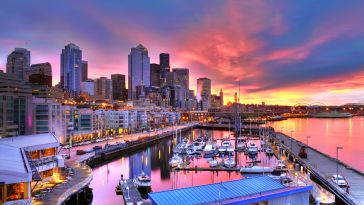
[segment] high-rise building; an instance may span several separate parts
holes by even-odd
[[[189,69],[185,68],[174,68],[172,71],[173,74],[174,72],[174,84],[182,86],[188,91],[189,89]]]
[[[119,74],[112,74],[111,77],[112,83],[113,99],[116,100],[125,100],[127,99],[123,98],[123,92],[125,92],[125,75]]]
[[[95,88],[94,81],[90,79],[87,80],[82,82],[81,83],[81,92],[84,93],[88,94],[90,97],[94,96]]]
[[[131,48],[131,51],[128,57],[128,98],[134,100],[138,98],[136,90],[137,86],[150,86],[150,59],[148,55],[148,51],[143,45],[139,44],[136,48]]]
[[[161,68],[159,64],[152,63],[151,65],[150,63],[150,80],[151,86],[160,87],[161,83]]]
[[[221,87],[220,91],[219,96],[220,94],[220,105],[221,107],[224,106],[224,102],[223,91]]]
[[[111,80],[106,78],[107,77],[101,77],[97,79],[96,78],[94,82],[95,94],[94,92],[95,96],[96,97],[103,100],[112,100],[112,93],[113,95],[112,86],[112,82]]]
[[[45,63],[35,64],[31,65],[30,69],[25,72],[27,81],[33,84],[41,85],[45,85],[49,87],[52,87],[52,71],[51,64],[47,62]]]
[[[15,76],[4,73],[0,73],[0,138],[7,137],[15,136],[19,135],[32,134],[32,125],[33,127],[32,118],[33,113],[32,104],[32,92],[30,86],[23,81],[15,77]]]
[[[81,69],[81,82],[83,82],[87,80],[88,78],[88,61],[84,61],[83,59]]]
[[[201,78],[197,79],[197,93],[196,97],[198,102],[200,106],[199,107],[200,110],[208,110],[211,106],[211,80],[207,78]]]
[[[6,71],[8,74],[12,75],[21,80],[25,80],[25,72],[29,69],[30,65],[30,51],[27,50],[22,48],[17,48],[10,54],[9,54],[7,58]]]
[[[80,92],[81,80],[81,76],[82,56],[82,52],[79,47],[72,43],[71,43],[67,45],[66,45],[64,49],[62,49],[61,58],[61,77],[60,82],[63,89],[69,92],[78,93]]]
[[[159,56],[161,72],[161,78],[162,84],[163,86],[166,82],[167,78],[167,73],[171,72],[170,71],[170,61],[169,54],[167,53],[161,53]]]

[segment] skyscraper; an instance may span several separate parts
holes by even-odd
[[[170,71],[170,61],[169,54],[167,53],[161,53],[159,57],[161,70],[161,76],[162,86],[166,83],[167,75]]]
[[[88,78],[88,61],[82,61],[81,72],[81,82],[83,82],[87,80]]]
[[[161,68],[159,64],[152,63],[151,65],[150,63],[150,80],[151,86],[161,87],[160,86],[161,72]]]
[[[82,52],[79,47],[72,43],[71,43],[67,45],[66,45],[64,49],[62,49],[61,58],[61,82],[60,82],[63,89],[69,92],[80,93],[81,76],[82,56]]]
[[[26,71],[26,77],[27,81],[33,84],[41,85],[45,85],[49,87],[52,87],[52,71],[51,64],[47,62],[46,63],[42,63],[36,64],[31,65],[30,69]]]
[[[8,55],[7,59],[6,70],[7,73],[16,77],[16,78],[21,80],[25,80],[25,71],[29,69],[30,65],[30,51],[27,50],[23,48],[16,48],[12,53]]]
[[[111,80],[106,78],[107,77],[101,77],[97,79],[95,79],[94,84],[95,93],[94,93],[97,98],[104,100],[112,100],[112,93],[113,95],[112,86],[112,82]]]
[[[123,93],[125,90],[125,75],[119,74],[112,74],[111,77],[112,83],[113,99],[116,100],[126,100],[124,99],[123,98]]]
[[[185,68],[175,68],[171,71],[174,73],[174,83],[178,85],[183,86],[188,92],[189,88],[189,69]]]
[[[136,87],[141,85],[146,86],[150,86],[150,59],[148,55],[148,51],[143,45],[139,44],[136,48],[131,48],[131,52],[128,56],[128,97],[130,99],[137,99],[138,95],[137,97]]]
[[[199,107],[200,110],[208,110],[211,106],[211,80],[207,78],[201,78],[197,79],[197,93],[196,97],[198,102],[200,106]]]
[[[220,105],[221,107],[224,106],[223,92],[222,87],[220,90],[219,96],[220,94]]]

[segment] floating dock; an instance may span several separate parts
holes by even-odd
[[[135,184],[133,180],[129,179],[125,179],[127,180],[123,180],[120,184],[121,189],[124,201],[124,204],[129,205],[134,205],[136,204],[141,205],[143,202],[142,196],[141,195],[136,184]]]
[[[174,170],[179,171],[217,171],[215,172],[222,171],[240,171],[240,168],[234,168],[218,167],[177,167],[175,168],[174,169]]]

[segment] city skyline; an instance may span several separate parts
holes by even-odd
[[[90,78],[108,77],[104,73],[118,73],[127,75],[128,61],[127,55],[132,47],[142,44],[147,48],[152,63],[159,63],[159,53],[170,53],[171,68],[190,68],[190,88],[196,90],[196,79],[206,77],[212,79],[212,93],[218,93],[221,87],[224,91],[225,103],[233,100],[233,94],[238,91],[238,81],[241,80],[241,102],[246,103],[259,103],[264,100],[269,104],[292,104],[317,101],[329,104],[359,103],[364,101],[362,75],[364,50],[361,41],[364,27],[357,20],[364,9],[364,5],[353,2],[333,2],[324,1],[315,4],[286,2],[273,5],[266,1],[260,2],[223,2],[213,1],[208,5],[198,2],[193,7],[180,1],[168,2],[152,5],[146,3],[142,5],[131,2],[93,3],[86,5],[78,2],[71,5],[61,2],[49,4],[44,1],[37,4],[27,3],[16,5],[18,12],[11,13],[14,2],[7,2],[0,8],[1,18],[0,22],[6,29],[0,33],[0,69],[6,71],[6,57],[16,48],[22,47],[31,51],[31,64],[51,62],[54,84],[58,83],[60,76],[60,61],[59,56],[63,47],[69,43],[74,43],[82,49],[84,58],[89,62],[89,74]],[[36,12],[35,6],[45,6],[44,12]],[[77,14],[65,15],[73,10]],[[168,22],[164,21],[165,15],[169,17]],[[32,22],[26,21],[31,16]],[[128,21],[122,20],[129,16]],[[222,15],[213,15],[217,12]]]

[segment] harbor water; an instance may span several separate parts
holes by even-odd
[[[364,117],[345,118],[338,119],[332,118],[323,119],[321,118],[293,118],[286,120],[274,122],[269,125],[274,127],[276,131],[281,131],[287,135],[292,136],[296,139],[304,143],[308,143],[308,145],[332,157],[336,158],[336,146],[343,147],[343,149],[339,151],[339,160],[364,173]]]
[[[151,177],[152,187],[152,191],[160,191],[206,184],[215,183],[243,178],[244,176],[238,172],[232,171],[233,172],[221,171],[217,172],[205,171],[176,171],[170,168],[169,161],[173,154],[173,148],[182,138],[187,138],[191,141],[197,137],[207,136],[216,139],[219,146],[222,139],[230,136],[228,131],[216,131],[208,130],[194,129],[188,132],[182,133],[181,137],[178,132],[178,137],[171,137],[149,147],[145,149],[122,156],[118,159],[96,168],[93,171],[93,179],[90,186],[93,190],[93,204],[123,204],[122,196],[115,195],[115,188],[119,181],[122,173],[124,178],[135,179],[143,172]],[[266,166],[274,166],[276,163],[276,157],[267,157],[263,152],[258,154],[257,159]],[[207,159],[200,157],[196,157],[191,160],[190,167],[210,167]],[[245,165],[252,160],[243,153],[238,153],[238,167]],[[259,147],[259,139],[254,141]]]

